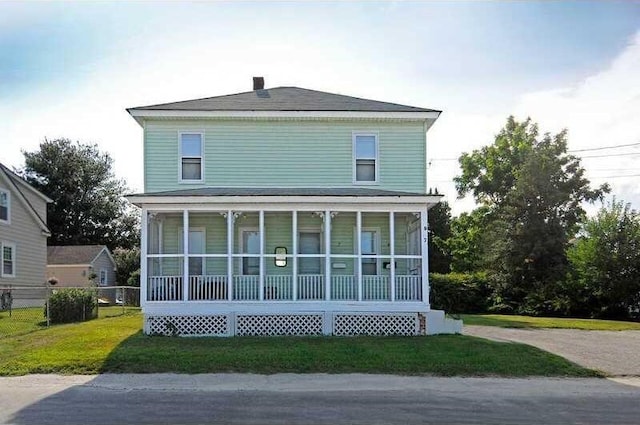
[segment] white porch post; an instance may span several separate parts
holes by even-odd
[[[227,285],[228,299],[229,301],[233,300],[233,237],[233,228],[234,220],[233,211],[229,210],[227,212]]]
[[[392,302],[395,301],[396,296],[395,291],[395,230],[395,218],[394,213],[392,210],[389,214],[389,224],[390,246],[390,299]]]
[[[428,216],[427,207],[421,211],[420,215],[421,221],[421,248],[422,294],[422,300],[429,308],[429,294],[428,271]]]
[[[259,210],[259,232],[260,246],[259,269],[259,300],[262,301],[264,300],[264,290],[265,276],[264,245],[264,210]]]
[[[297,209],[292,212],[292,270],[292,297],[294,301],[297,300],[297,286],[298,288],[297,281],[298,270],[297,257],[298,250],[297,223]]]
[[[361,243],[362,229],[362,212],[357,210],[356,223],[356,227],[357,259],[357,285],[358,301],[363,301],[363,290],[362,267],[362,247]]]
[[[330,258],[331,242],[331,210],[326,210],[324,215],[325,219],[324,227],[325,247],[325,300],[331,300],[331,262]]]
[[[141,239],[140,241],[141,251],[140,292],[140,300],[143,311],[147,300],[148,276],[147,277],[148,258],[147,260],[148,248],[147,244],[148,236],[148,210],[144,208],[142,209],[141,224]]]
[[[189,250],[189,211],[185,209],[183,212],[183,300],[188,302],[189,298],[189,260],[188,256]]]

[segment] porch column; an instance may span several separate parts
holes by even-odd
[[[264,210],[259,210],[259,232],[260,246],[259,269],[259,300],[262,301],[264,300],[264,293],[265,273],[264,250]]]
[[[325,226],[324,230],[325,244],[325,299],[330,301],[331,297],[331,261],[330,257],[331,243],[331,211],[326,210],[324,215],[325,217]]]
[[[292,297],[294,301],[297,300],[298,295],[297,292],[297,287],[298,263],[297,265],[298,241],[297,219],[298,217],[297,212],[295,209],[292,213],[292,272]]]
[[[228,299],[230,302],[233,298],[233,235],[234,220],[233,211],[229,210],[227,212],[227,279],[227,287]]]
[[[189,250],[189,211],[185,209],[183,212],[183,300],[185,301],[189,300],[189,260],[188,256]]]
[[[421,221],[421,260],[422,282],[422,301],[429,306],[429,294],[428,271],[428,214],[427,207],[421,211],[420,215]]]
[[[148,248],[147,242],[148,240],[148,210],[145,208],[142,209],[141,224],[141,239],[140,241],[141,251],[140,290],[140,298],[141,306],[145,306],[147,299],[148,277],[147,275],[148,259],[147,260]]]
[[[357,210],[356,223],[356,227],[357,259],[357,285],[358,301],[362,301],[363,297],[363,291],[362,268],[362,248],[361,243],[362,221],[362,212]]]
[[[395,301],[395,256],[395,218],[394,213],[392,210],[389,214],[389,224],[390,246],[390,299],[392,302]]]

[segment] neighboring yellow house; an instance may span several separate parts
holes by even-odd
[[[47,246],[47,259],[46,276],[47,280],[55,277],[58,287],[82,287],[89,286],[93,282],[99,286],[114,286],[116,267],[115,262],[108,248],[103,245],[80,245],[76,246]]]

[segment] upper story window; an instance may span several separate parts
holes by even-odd
[[[203,168],[204,164],[203,159],[203,133],[185,133],[187,132],[179,134],[180,152],[180,182],[203,182]]]
[[[9,223],[10,219],[10,194],[7,190],[0,188],[0,223],[4,222],[5,223]]]
[[[353,133],[354,167],[354,183],[374,183],[378,182],[378,136],[374,133]]]

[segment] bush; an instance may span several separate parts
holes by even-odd
[[[491,303],[490,298],[491,294],[491,290],[487,276],[483,273],[464,274],[462,273],[438,274],[434,273],[429,275],[430,281],[430,296],[432,308],[445,310],[445,312],[454,314],[461,313],[481,313],[487,311]]]
[[[57,289],[49,298],[49,317],[52,324],[57,323],[63,323],[78,322],[93,319],[97,317],[97,295],[95,290],[89,289],[69,288],[71,289]],[[46,314],[46,306],[45,308],[45,316]]]

